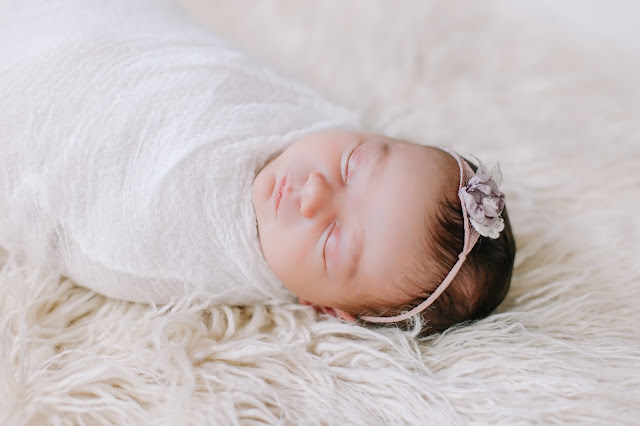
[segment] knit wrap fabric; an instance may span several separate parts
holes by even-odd
[[[267,160],[303,134],[327,128],[356,128],[357,116],[328,102],[312,90],[281,75],[189,21],[180,10],[159,1],[16,1],[11,13],[0,17],[0,206],[0,244],[35,263],[58,269],[81,285],[111,297],[162,304],[193,291],[213,292],[220,303],[284,302],[292,297],[268,268],[260,249],[251,197],[252,179]]]

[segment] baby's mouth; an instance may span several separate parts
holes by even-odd
[[[287,177],[285,174],[279,182],[274,195],[275,208],[276,218],[277,218],[278,209],[282,198],[284,194],[285,186],[287,181]]]

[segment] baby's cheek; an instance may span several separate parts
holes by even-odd
[[[286,284],[290,284],[301,281],[306,266],[304,249],[300,245],[296,233],[289,230],[289,232],[278,232],[271,236],[268,262],[271,268],[278,278]]]

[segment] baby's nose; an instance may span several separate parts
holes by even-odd
[[[305,218],[311,218],[324,208],[325,208],[330,201],[331,193],[331,189],[329,184],[321,173],[315,172],[311,172],[308,177],[301,191],[300,212]]]

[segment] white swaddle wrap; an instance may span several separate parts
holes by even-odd
[[[176,7],[159,1],[64,1],[45,2],[19,1],[0,12],[0,244],[30,260],[51,265],[80,284],[108,296],[136,301],[163,303],[191,291],[202,290],[218,294],[220,303],[237,304],[288,300],[291,296],[268,268],[260,250],[251,195],[252,179],[266,160],[302,134],[326,128],[356,126],[356,116],[324,100],[313,91],[287,79],[190,22]]]

